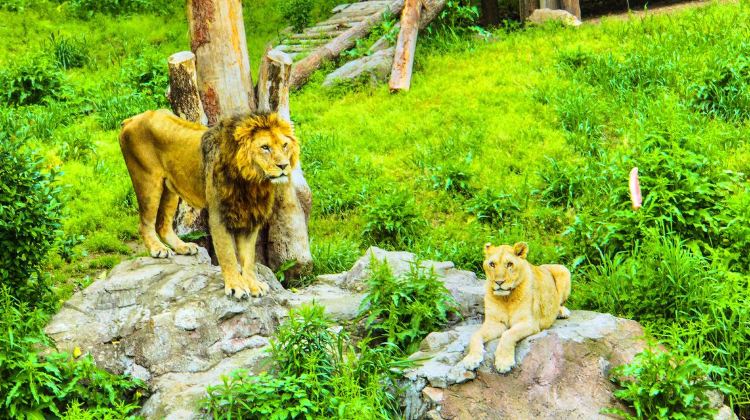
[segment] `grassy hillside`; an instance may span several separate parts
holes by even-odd
[[[292,117],[302,142],[303,166],[314,195],[311,235],[316,274],[345,270],[370,245],[412,250],[424,258],[456,261],[458,266],[480,272],[482,243],[529,242],[531,262],[563,262],[574,270],[573,304],[641,320],[658,340],[726,369],[723,378],[735,387],[730,400],[738,414],[750,416],[750,279],[750,196],[745,175],[750,169],[750,3],[744,0],[667,15],[601,22],[572,29],[551,24],[542,27],[494,31],[489,39],[435,30],[419,42],[411,91],[393,96],[385,87],[359,83],[333,89],[322,88],[322,72],[291,98]],[[0,81],[13,81],[32,73],[41,98],[36,104],[21,103],[9,93],[0,111],[0,127],[15,141],[38,150],[48,166],[62,169],[64,238],[49,257],[47,267],[62,299],[123,259],[142,253],[137,232],[137,207],[116,140],[120,120],[146,109],[165,106],[166,56],[188,46],[185,18],[179,6],[169,3],[149,13],[119,16],[97,13],[89,18],[75,18],[65,6],[38,0],[21,12],[0,9],[0,40],[10,47],[0,50]],[[245,21],[253,67],[263,48],[284,24],[270,0],[246,6]],[[634,165],[640,169],[645,204],[639,212],[630,209],[626,177]],[[81,65],[61,68],[60,61],[77,62]]]

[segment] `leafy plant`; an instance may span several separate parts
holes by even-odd
[[[397,346],[408,353],[429,333],[437,330],[448,322],[449,318],[458,314],[457,304],[445,287],[437,278],[433,270],[427,270],[412,262],[410,271],[405,275],[397,278],[392,275],[389,265],[373,257],[371,261],[371,274],[367,281],[369,290],[360,307],[360,316],[365,317],[365,324],[369,334],[374,338],[382,339]]]
[[[312,12],[315,6],[314,0],[285,0],[279,3],[280,11],[282,16],[292,27],[294,31],[299,32],[307,26],[311,19]]]
[[[692,84],[689,88],[691,104],[695,109],[703,114],[724,119],[730,121],[743,121],[750,118],[750,77],[750,58],[746,55],[740,55],[728,62],[722,61],[716,64],[717,69],[702,81]]]
[[[489,189],[483,189],[478,192],[466,202],[466,210],[471,214],[475,215],[480,222],[495,225],[499,225],[516,218],[520,215],[522,208],[513,195],[494,191]]]
[[[64,76],[57,66],[41,56],[31,56],[23,58],[11,66],[0,70],[0,86],[3,86],[3,90],[0,94],[0,100],[6,104],[16,106],[43,103],[51,99],[60,98],[64,93]]]
[[[686,356],[668,351],[655,350],[649,348],[636,355],[631,363],[616,367],[612,373],[612,378],[622,389],[615,391],[615,395],[635,410],[635,417],[619,409],[606,409],[605,413],[614,414],[630,419],[712,419],[716,411],[711,405],[709,392],[716,391],[723,393],[731,392],[731,387],[719,379],[726,370],[705,363],[695,356]]]
[[[0,136],[0,246],[4,251],[0,256],[0,280],[11,288],[13,295],[21,301],[42,305],[50,295],[49,287],[40,272],[41,264],[60,233],[61,204],[58,197],[61,189],[55,184],[58,172],[45,169],[42,160]]]
[[[395,247],[408,246],[420,235],[427,223],[419,216],[413,197],[405,191],[398,191],[393,193],[379,195],[372,204],[365,206],[365,217],[366,221],[363,236],[375,243]]]
[[[120,15],[136,13],[151,13],[166,14],[171,10],[174,3],[169,0],[69,0],[66,4],[67,10],[76,17],[83,18],[90,18],[96,13],[101,13],[115,16]]]
[[[77,68],[83,67],[88,61],[88,47],[84,38],[78,39],[72,38],[62,35],[51,33],[49,39],[49,47],[58,65],[64,69]]]

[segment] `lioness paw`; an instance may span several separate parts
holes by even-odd
[[[466,370],[473,370],[479,367],[484,357],[480,354],[473,354],[469,353],[459,364],[460,367]]]
[[[497,355],[495,359],[495,366],[496,370],[500,373],[506,373],[510,371],[515,364],[514,355],[509,356],[505,355]]]
[[[198,245],[194,243],[184,243],[174,248],[177,254],[184,255],[194,255],[198,253]]]
[[[571,314],[570,310],[567,308],[563,306],[561,306],[557,317],[559,319],[568,319]]]
[[[151,257],[156,258],[166,258],[174,256],[174,252],[168,248],[164,247],[158,247],[150,250],[150,253]]]

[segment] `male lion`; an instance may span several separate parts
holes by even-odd
[[[470,370],[477,368],[483,360],[484,342],[501,337],[495,354],[495,368],[502,373],[509,372],[515,363],[515,346],[518,341],[551,326],[556,318],[567,318],[571,312],[562,305],[570,295],[571,279],[570,271],[561,265],[548,265],[534,266],[527,261],[528,245],[522,242],[512,246],[508,245],[494,246],[488,242],[484,248],[484,270],[486,274],[485,319],[480,329],[472,335],[467,356],[459,364],[464,368]]]
[[[269,219],[277,188],[290,188],[288,180],[299,159],[299,146],[290,125],[276,114],[248,114],[225,119],[210,129],[184,120],[165,110],[145,112],[124,121],[120,135],[120,144],[138,201],[140,217],[140,232],[152,257],[165,258],[176,254],[196,254],[198,245],[183,242],[173,231],[173,220],[180,197],[194,208],[207,208],[209,212],[209,225],[215,250],[223,275],[226,294],[242,298],[246,296],[263,296],[269,286],[255,277],[255,247],[259,229]]]

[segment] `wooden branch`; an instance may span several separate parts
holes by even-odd
[[[255,110],[255,102],[243,20],[241,0],[187,0],[187,12],[192,51],[195,55],[198,78],[198,88],[209,125],[213,125],[222,117]]]
[[[406,0],[402,13],[400,22],[401,26],[396,46],[393,64],[389,86],[392,92],[395,92],[409,89],[410,85],[414,57],[418,33],[420,16],[422,5],[420,0]]]
[[[351,28],[340,35],[327,44],[317,49],[293,66],[291,77],[291,88],[297,88],[304,84],[312,73],[320,66],[322,62],[333,59],[341,53],[355,45],[357,39],[361,38],[369,33],[373,27],[381,22],[383,18],[382,14],[377,14],[366,19],[359,24]],[[389,11],[394,14],[398,14],[404,6],[404,0],[396,0],[389,6]]]
[[[290,121],[289,97],[289,87],[292,65],[292,60],[289,55],[277,50],[268,50],[262,59],[257,90],[258,98],[257,103],[259,112],[269,112],[276,111],[286,120]]]
[[[183,51],[171,55],[168,60],[169,76],[169,90],[168,99],[175,114],[184,119],[206,125],[207,121],[200,99],[197,82],[197,76],[195,64],[195,55],[189,51]]]

